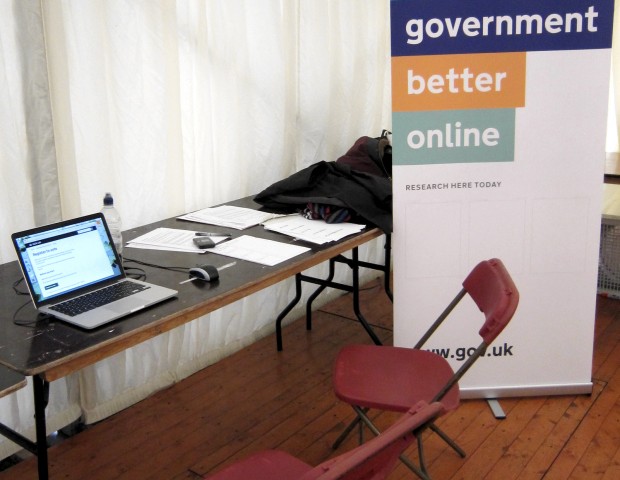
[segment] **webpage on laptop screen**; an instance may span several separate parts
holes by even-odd
[[[117,264],[104,227],[99,219],[91,220],[19,239],[24,266],[38,301],[42,301],[106,279],[121,275],[121,269]]]

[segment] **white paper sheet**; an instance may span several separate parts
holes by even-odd
[[[180,216],[179,219],[227,227],[242,230],[259,224],[269,219],[281,216],[276,214],[264,212],[249,208],[227,205],[222,206],[207,208]]]
[[[209,249],[200,249],[192,242],[198,232],[179,229],[174,229],[161,227],[153,230],[127,243],[126,247],[149,249],[203,253],[209,251]],[[230,238],[226,236],[212,236],[211,238],[216,244]]]
[[[327,223],[323,220],[314,220],[308,219],[300,215],[289,215],[263,222],[265,229],[281,233],[302,240],[317,244],[322,244],[339,240],[345,237],[359,232],[365,228],[365,225],[349,223],[337,223],[331,224]]]
[[[245,235],[220,244],[208,251],[210,252],[269,266],[273,266],[310,250],[308,247],[304,247]]]

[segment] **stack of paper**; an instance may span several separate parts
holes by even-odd
[[[300,215],[291,215],[270,220],[263,223],[265,229],[281,233],[302,240],[317,244],[322,244],[339,240],[345,237],[359,232],[365,228],[365,225],[349,223],[339,223],[329,224],[322,220],[314,220],[308,219]]]
[[[161,250],[191,252],[204,253],[207,251],[199,248],[192,242],[197,232],[185,230],[166,228],[162,227],[153,230],[128,242],[126,246],[133,248],[152,249]],[[216,244],[230,238],[225,236],[212,236],[211,238]]]
[[[267,220],[280,216],[280,215],[259,211],[254,209],[235,206],[226,205],[222,206],[207,208],[180,216],[179,219],[221,226],[241,230],[257,225]]]

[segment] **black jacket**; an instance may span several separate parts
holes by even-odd
[[[366,221],[371,223],[380,228],[386,233],[392,233],[392,187],[390,179],[351,169],[350,166],[333,162],[320,161],[286,178],[271,185],[256,196],[253,200],[266,207],[279,210],[291,211],[302,209],[310,202],[346,207]]]

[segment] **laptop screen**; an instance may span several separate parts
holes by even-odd
[[[99,283],[124,277],[124,275],[101,213],[88,216],[18,233],[11,235],[17,252],[22,270],[35,304],[39,306],[59,297]]]

